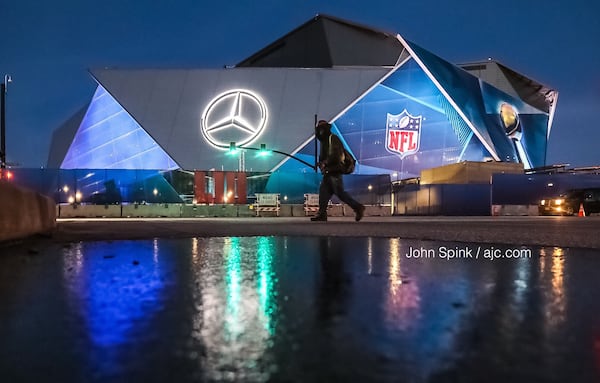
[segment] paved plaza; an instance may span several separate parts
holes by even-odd
[[[55,234],[1,245],[0,250],[0,382],[120,383],[207,382],[405,382],[416,383],[489,382],[600,382],[600,290],[596,289],[600,264],[599,217],[367,217],[358,223],[349,217],[314,223],[305,218],[272,218],[126,219],[59,220]]]
[[[308,217],[201,218],[189,219],[162,219],[158,218],[140,219],[60,219],[54,238],[61,241],[103,239],[177,238],[190,237],[235,236],[325,236],[360,237],[395,237],[409,239],[526,245],[576,247],[600,249],[600,217],[544,217],[538,216],[496,217],[366,217],[357,223],[350,217],[330,217],[328,222],[310,222]]]

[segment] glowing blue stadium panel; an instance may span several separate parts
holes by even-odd
[[[465,161],[486,161],[497,160],[507,162],[523,163],[525,168],[544,166],[547,141],[548,114],[487,84],[461,69],[420,48],[415,47],[425,65],[434,74],[435,84],[414,57],[407,61],[383,81],[375,86],[356,103],[334,121],[333,130],[358,160],[355,174],[397,174],[400,179],[418,177],[422,170]],[[311,155],[314,151],[314,139],[299,150],[296,156],[310,162]],[[296,163],[288,161],[278,169],[285,171],[304,170]]]
[[[157,169],[166,170],[179,169],[178,165],[102,86],[98,86],[94,96],[61,166],[62,169]]]
[[[421,68],[414,60],[409,60],[381,83],[374,87],[355,104],[334,121],[332,131],[340,136],[344,144],[358,161],[355,173],[361,175],[388,174],[397,174],[398,179],[418,177],[423,169],[465,161],[481,161],[490,156],[478,139]],[[307,158],[310,153],[314,151],[314,141],[311,141],[298,152],[297,156]],[[291,166],[297,166],[289,161],[280,168],[283,171],[292,171]]]
[[[484,82],[480,79],[453,65],[413,43],[408,43],[439,83],[456,103],[458,109],[462,111],[477,132],[494,152],[500,161],[523,163],[525,168],[540,167],[545,165],[545,158],[549,121],[550,116],[547,112],[539,109]]]

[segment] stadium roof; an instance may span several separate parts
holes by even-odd
[[[284,67],[307,68],[326,68],[350,66],[393,66],[407,58],[409,54],[398,35],[328,15],[318,14],[311,19],[240,62],[236,67]],[[489,60],[456,65],[466,71],[512,96],[520,98],[530,105],[551,115],[558,95],[557,91],[511,69],[496,61]],[[405,40],[411,47],[415,44]]]
[[[397,63],[404,48],[394,33],[389,33],[327,15],[318,14],[313,18],[237,64],[236,67],[285,67],[308,68],[329,68],[339,66],[393,66]]]
[[[472,62],[457,65],[460,67],[484,81],[507,93],[508,94],[521,99],[538,109],[548,113],[555,103],[558,95],[557,91],[530,78],[511,69],[497,61],[490,59],[486,61]]]

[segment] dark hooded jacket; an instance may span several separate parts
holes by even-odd
[[[316,136],[320,143],[320,149],[319,162],[325,165],[324,172],[331,174],[342,174],[344,155],[343,145],[340,139],[336,135],[331,133],[331,125],[323,121],[320,121],[316,128]]]

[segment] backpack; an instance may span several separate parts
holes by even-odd
[[[355,159],[348,150],[344,147],[343,151],[344,155],[344,158],[342,162],[342,173],[345,174],[349,174],[353,173],[355,169],[356,161]]]
[[[341,164],[341,173],[344,174],[350,174],[354,172],[355,170],[356,161],[355,159],[349,151],[342,145],[343,151],[343,156]],[[329,146],[330,148],[332,144],[331,139],[332,141],[332,135],[330,135],[329,138]]]

